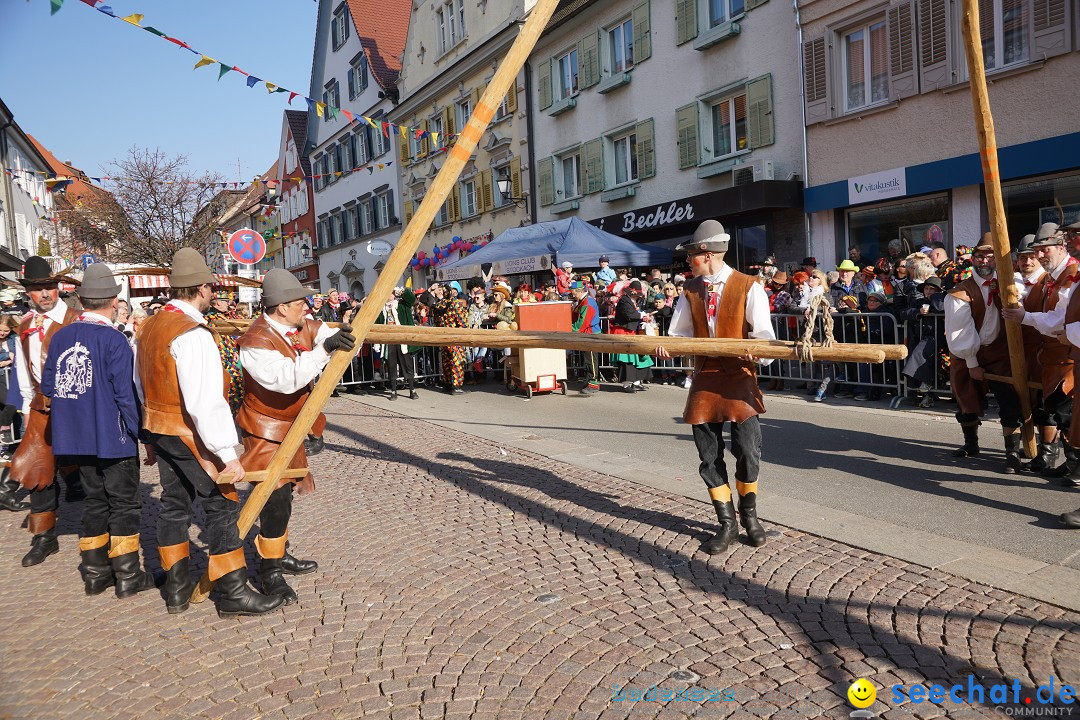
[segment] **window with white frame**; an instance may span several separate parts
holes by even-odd
[[[637,137],[635,132],[622,135],[612,138],[612,145],[614,157],[614,185],[616,186],[636,181],[638,177],[637,152]]]
[[[624,72],[633,66],[633,26],[631,18],[627,18],[607,30],[607,45],[608,73],[613,75]]]
[[[989,70],[1001,68],[1028,60],[1029,54],[1028,40],[1029,32],[1026,4],[1025,0],[980,0],[980,33],[983,49],[985,69]]]
[[[450,214],[448,204],[448,200],[442,204],[436,217],[435,224],[441,226],[449,223]]]
[[[419,158],[422,154],[422,138],[418,136],[417,132],[410,127],[409,137],[410,153],[411,158]]]
[[[470,179],[460,183],[461,216],[464,218],[471,217],[477,214],[477,185],[475,179]]]
[[[365,235],[375,231],[375,221],[372,201],[370,198],[359,202],[358,209],[360,215],[361,225],[361,233]]]
[[[711,135],[711,159],[717,159],[748,149],[746,94],[741,93],[712,103],[710,107]]]
[[[889,55],[888,36],[885,17],[880,17],[862,26],[843,34],[842,42],[843,52],[843,68],[844,109],[849,111],[887,100],[889,96]]]
[[[456,128],[459,133],[463,131],[472,113],[471,102],[471,98],[466,98],[457,102],[455,106],[455,112]]]
[[[429,120],[428,130],[431,135],[429,146],[433,153],[439,150],[440,142],[445,146],[444,136],[443,117],[441,113]]]
[[[340,214],[335,212],[331,214],[330,222],[331,240],[331,244],[334,245],[340,244],[342,240],[342,220]]]
[[[389,137],[380,130],[373,130],[373,135],[374,139],[373,144],[373,157],[379,157],[390,149],[390,142]]]
[[[494,118],[495,121],[505,118],[509,113],[509,106],[508,95],[502,98],[502,100],[496,111]],[[510,92],[516,92],[513,87]]]
[[[745,0],[704,0],[701,4],[704,14],[703,20],[706,29],[711,29],[729,21],[743,14],[745,10]]]
[[[352,207],[346,207],[343,214],[344,232],[344,241],[349,241],[356,238],[356,217]]]
[[[375,196],[374,200],[375,208],[375,218],[376,228],[381,229],[389,226],[389,218],[388,195],[384,193]]]
[[[446,0],[436,11],[436,21],[440,55],[444,53],[464,38],[466,31],[464,5],[464,0]]]
[[[347,5],[343,2],[334,12],[331,23],[332,47],[335,51],[344,45],[349,36],[349,25],[350,21]]]
[[[559,202],[577,197],[582,195],[580,168],[580,154],[577,150],[573,152],[556,158],[555,172],[555,201]]]
[[[579,67],[578,62],[578,54],[576,48],[560,56],[556,64],[558,76],[555,84],[556,100],[562,100],[578,92]]]
[[[292,172],[295,168],[298,162],[295,142],[290,139],[287,144],[285,162],[285,172]]]
[[[340,99],[339,84],[335,78],[327,84],[322,95],[322,103],[327,106],[323,110],[323,121],[328,123],[331,119],[331,114],[330,107],[336,108],[340,108]]]
[[[342,162],[342,170],[350,170],[356,166],[351,139],[351,135],[347,135],[340,140],[338,146],[341,150]]]
[[[355,60],[348,71],[348,82],[349,98],[354,99],[362,93],[367,88],[368,82],[368,64],[366,55],[362,51],[358,59]]]

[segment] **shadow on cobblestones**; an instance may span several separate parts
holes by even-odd
[[[473,453],[438,451],[442,445],[471,445],[477,440],[439,427],[422,450],[412,454],[405,443],[389,444],[336,423],[328,428],[350,440],[334,450],[416,467],[487,502],[494,503],[559,532],[605,546],[701,592],[708,602],[696,610],[711,615],[710,624],[724,626],[739,640],[708,660],[690,651],[703,642],[693,631],[675,634],[667,645],[653,647],[654,665],[640,669],[647,675],[626,677],[627,683],[657,676],[658,668],[688,667],[696,658],[695,673],[710,667],[712,679],[762,692],[778,687],[768,669],[781,664],[794,674],[784,688],[809,694],[829,687],[841,699],[854,678],[866,675],[880,687],[909,683],[952,685],[973,675],[986,686],[1019,680],[1028,695],[1053,674],[1061,683],[1077,676],[1076,616],[1029,600],[1026,607],[1006,604],[1007,594],[968,581],[792,531],[756,551],[743,546],[728,555],[711,557],[696,552],[696,543],[712,522],[689,519],[703,516],[701,503],[671,501],[665,511],[619,501],[636,494],[628,481],[612,493],[595,490],[596,482],[609,479],[599,474],[562,472],[567,481],[545,468],[554,461],[515,450],[522,462],[508,462]],[[797,717],[835,716],[841,701],[824,703],[818,693],[811,704],[799,704]],[[1026,646],[1037,638],[1042,659],[1035,662]],[[926,705],[919,717],[939,716],[943,708]],[[772,700],[775,709],[796,709],[790,700]],[[784,658],[783,647],[801,647],[799,655]],[[1050,610],[1049,620],[1030,609]],[[671,517],[672,509],[686,516]]]

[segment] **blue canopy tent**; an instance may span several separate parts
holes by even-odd
[[[493,274],[505,275],[549,271],[552,255],[557,265],[568,261],[578,268],[597,268],[600,255],[607,255],[612,266],[638,267],[671,265],[672,261],[672,250],[637,243],[606,232],[574,217],[568,219],[545,222],[507,230],[481,249],[437,269],[437,279],[441,281],[466,278],[481,275],[481,265],[491,264]]]

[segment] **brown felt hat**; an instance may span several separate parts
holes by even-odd
[[[207,265],[200,253],[192,248],[182,248],[174,254],[169,280],[170,286],[174,288],[184,288],[197,287],[204,284],[214,284],[218,282],[216,278]]]
[[[268,271],[264,277],[262,288],[264,306],[272,307],[304,298],[308,295],[308,290],[302,286],[298,279],[291,273],[278,267]]]
[[[77,290],[77,295],[84,299],[107,299],[115,297],[121,292],[122,288],[116,281],[112,272],[105,264],[95,263],[88,266],[83,275],[82,283]]]

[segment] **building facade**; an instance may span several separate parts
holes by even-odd
[[[287,110],[283,114],[282,133],[276,177],[280,180],[278,199],[279,233],[283,249],[283,266],[314,292],[320,292],[320,280],[318,267],[314,204],[311,167],[308,157],[304,154],[307,132],[307,113],[303,111]]]
[[[320,0],[310,95],[321,99],[326,108],[308,110],[307,145],[311,160],[319,273],[322,290],[336,289],[360,298],[366,295],[400,235],[402,211],[397,178],[395,136],[384,123],[393,104],[409,15],[410,0]]]
[[[390,113],[391,122],[408,128],[406,141],[399,146],[399,180],[406,224],[411,219],[457,138],[518,32],[518,22],[533,3],[516,0],[499,4],[458,0],[414,3],[398,87],[399,103]],[[457,240],[475,245],[498,235],[504,230],[533,221],[529,152],[529,124],[525,106],[527,73],[523,70],[497,109],[489,127],[427,233],[420,249],[430,258],[434,247],[445,248]],[[416,272],[415,282],[423,284],[438,271],[436,266]],[[447,255],[440,263],[448,263],[461,256],[458,250]],[[508,184],[505,194],[498,189],[500,180]]]
[[[47,161],[35,147],[32,141],[16,122],[10,109],[0,100],[0,272],[19,272],[26,257],[39,254],[48,255],[51,251],[46,235],[47,218],[53,209],[53,199],[45,182],[51,170]]]
[[[961,26],[960,3],[943,0],[912,0],[888,4],[834,0],[800,0],[809,177],[805,196],[814,253],[830,262],[847,256],[848,247],[859,246],[863,258],[871,261],[887,254],[889,241],[898,240],[904,254],[938,240],[951,250],[957,245],[973,245],[989,227]],[[1003,195],[1012,245],[1046,221],[1073,221],[1080,217],[1080,133],[1076,122],[1080,100],[1069,90],[1080,71],[1080,56],[1077,52],[1077,3],[1073,0],[981,0],[979,29],[998,144]]]
[[[805,221],[801,206],[803,148],[796,30],[790,4],[765,0],[624,0],[617,2],[574,2],[560,8],[530,58],[534,91],[532,124],[540,221],[576,215],[612,233],[633,240],[673,247],[689,237],[701,221],[711,218],[721,221],[734,239],[726,261],[743,270],[775,255],[781,264],[798,262],[805,253]]]

